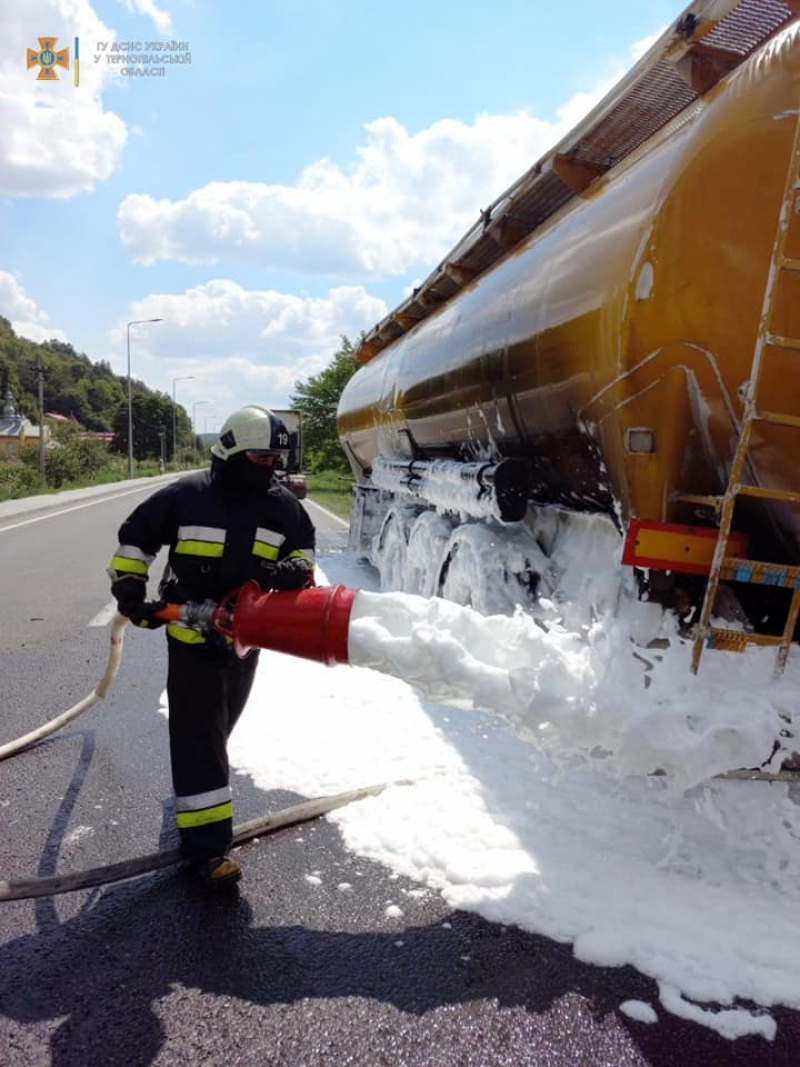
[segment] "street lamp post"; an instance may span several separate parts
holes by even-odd
[[[45,436],[44,399],[43,393],[44,389],[44,378],[47,372],[45,367],[40,365],[31,368],[37,372],[38,378],[39,412],[39,469],[40,480],[43,486],[46,478],[45,466]]]
[[[133,427],[132,404],[131,364],[130,347],[130,332],[131,326],[144,323],[161,322],[162,318],[152,318],[144,320],[133,320],[127,323],[127,388],[128,410],[128,475],[129,479],[133,478],[134,469],[133,448]]]
[[[193,376],[181,376],[172,380],[173,400],[173,465],[176,461],[177,457],[177,419],[176,412],[177,408],[176,401],[176,382],[184,380],[193,380]]]
[[[197,432],[196,407],[210,402],[206,400],[193,402],[193,412],[192,416],[193,428],[193,446],[194,466],[197,467]]]

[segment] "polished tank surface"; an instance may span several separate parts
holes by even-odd
[[[483,459],[520,458],[529,463],[531,498],[665,521],[686,519],[686,496],[720,493],[725,487],[743,411],[800,107],[800,30],[796,19],[618,164],[586,186],[493,266],[365,363],[346,386],[339,405],[339,434],[359,481],[368,478],[375,457]],[[755,483],[800,488],[794,471],[797,440],[786,427],[767,427],[754,439],[749,477]],[[800,379],[786,350],[766,351],[762,382],[767,406],[800,411]],[[786,337],[800,337],[800,274],[785,276],[774,309]]]

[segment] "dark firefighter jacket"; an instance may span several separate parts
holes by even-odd
[[[250,494],[226,485],[214,467],[208,471],[191,474],[157,491],[134,510],[119,529],[119,544],[110,565],[116,576],[136,575],[147,580],[152,562],[162,546],[169,546],[168,563],[159,588],[161,596],[175,603],[217,601],[249,579],[255,579],[262,589],[297,588],[310,584],[314,564],[315,530],[305,510],[291,492],[275,482],[269,489]],[[166,629],[171,638],[187,643],[203,643],[205,639],[201,633],[177,623],[170,623]]]

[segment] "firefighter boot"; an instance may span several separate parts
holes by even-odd
[[[213,890],[233,888],[240,879],[242,873],[240,864],[229,856],[222,856],[205,859],[197,864],[197,870],[204,884]]]

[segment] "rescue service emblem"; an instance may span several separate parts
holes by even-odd
[[[39,69],[37,80],[44,80],[48,81],[59,80],[55,67],[60,67],[69,70],[69,49],[66,48],[56,51],[57,37],[38,37],[39,50],[28,48],[27,53],[27,70],[38,65]]]

